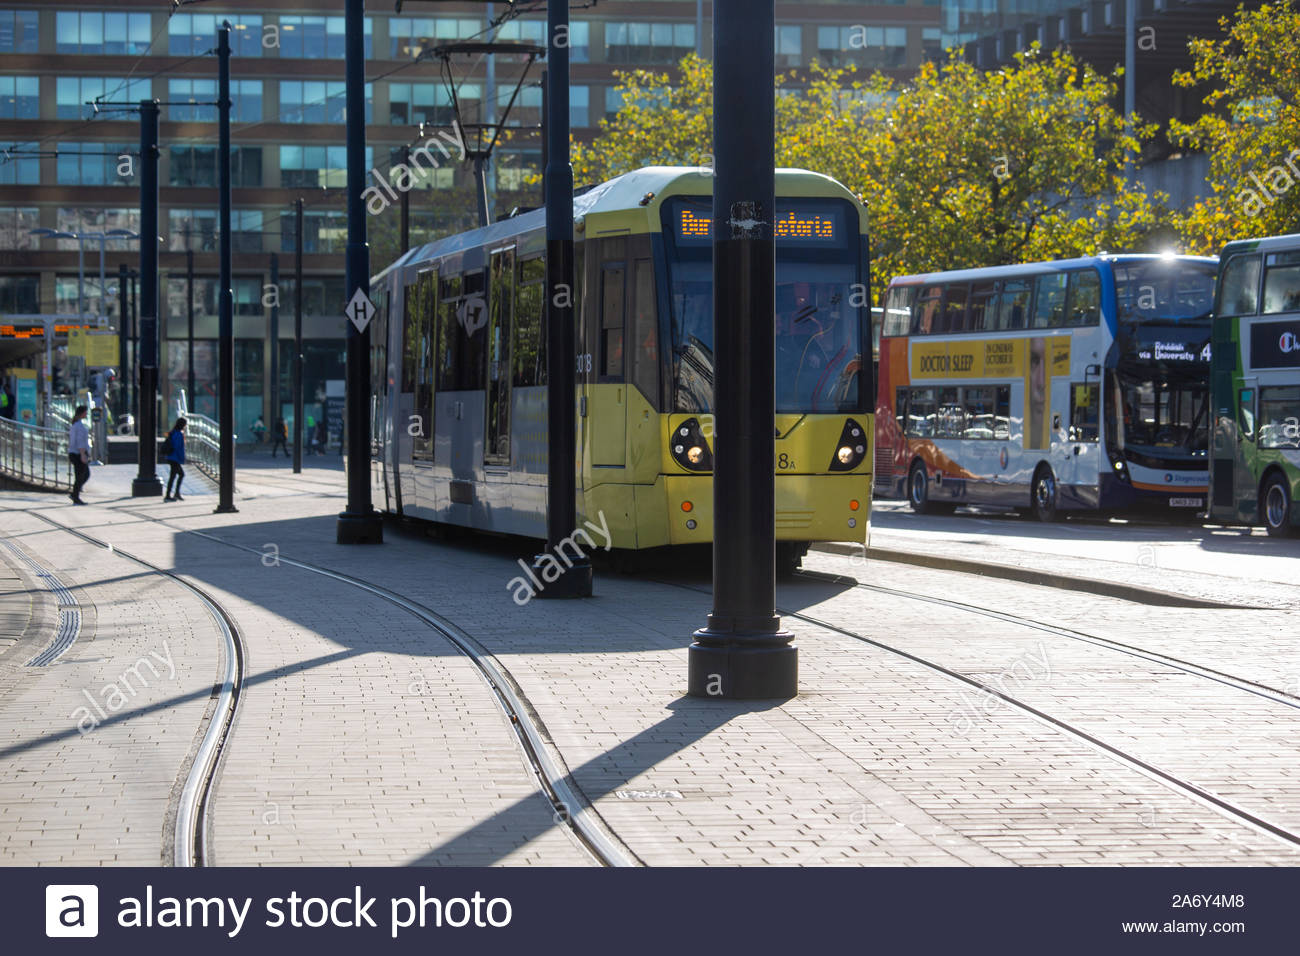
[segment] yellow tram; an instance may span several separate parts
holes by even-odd
[[[545,538],[547,432],[544,211],[536,210],[411,250],[371,281],[378,308],[372,332],[372,474],[376,504],[391,514],[507,534]],[[712,541],[712,179],[706,168],[649,167],[616,178],[575,196],[577,428],[577,514],[608,529],[612,547],[637,550]],[[866,542],[869,523],[872,451],[870,329],[865,208],[832,178],[801,170],[776,171],[776,524],[779,566],[792,569],[812,541]]]

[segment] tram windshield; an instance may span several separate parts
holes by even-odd
[[[1205,318],[1212,310],[1217,267],[1213,262],[1200,262],[1183,259],[1154,258],[1138,260],[1122,260],[1115,263],[1116,293],[1120,321],[1125,323],[1162,322]]]
[[[862,314],[866,296],[854,297],[858,276],[856,227],[851,236],[824,243],[816,252],[796,246],[798,238],[782,242],[779,232],[776,271],[775,359],[776,412],[781,413],[839,413],[861,411],[861,389],[870,387],[862,372]],[[712,314],[713,294],[711,248],[694,242],[669,254],[670,303],[673,356],[673,409],[684,412],[709,412],[712,408],[714,353]],[[830,222],[829,216],[819,219],[809,213],[809,221]],[[835,225],[843,230],[843,217]],[[794,212],[784,221],[793,222]]]

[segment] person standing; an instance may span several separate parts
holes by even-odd
[[[7,382],[6,382],[0,395],[0,417],[11,419],[16,418],[16,399],[14,393]]]
[[[77,405],[74,412],[74,417],[69,429],[68,446],[68,455],[74,470],[74,484],[69,496],[75,505],[85,505],[79,494],[90,477],[89,461],[91,448],[89,430],[85,422],[88,409],[87,405]]]
[[[170,464],[170,469],[164,501],[183,501],[180,492],[184,474],[182,466],[185,461],[184,431],[186,426],[186,419],[182,417],[177,419],[166,439],[166,446],[167,450],[164,459]],[[172,485],[175,480],[175,490],[173,494]]]
[[[275,426],[274,441],[271,457],[275,457],[277,449],[283,448],[287,459],[290,455],[287,445],[288,431],[286,421],[282,417],[277,419]]]

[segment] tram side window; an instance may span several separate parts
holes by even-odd
[[[1094,442],[1099,440],[1099,423],[1100,389],[1098,382],[1085,384],[1075,383],[1071,385],[1071,399],[1069,440],[1077,442]]]
[[[1032,328],[1049,328],[1062,326],[1065,313],[1066,298],[1069,276],[1065,273],[1047,273],[1036,278],[1036,293]]]
[[[1234,256],[1223,269],[1220,285],[1220,301],[1217,314],[1225,316],[1253,315],[1257,312],[1261,260],[1257,254],[1248,256]]]
[[[416,286],[417,292],[413,301],[417,331],[417,366],[415,388],[414,414],[418,416],[421,433],[413,448],[413,454],[418,457],[432,457],[433,451],[432,437],[433,415],[433,337],[436,332],[436,317],[434,311],[436,300],[437,284],[436,273],[430,271],[420,275]]]
[[[1265,449],[1300,449],[1300,386],[1260,387],[1259,394],[1259,422],[1258,439],[1259,447]]]
[[[1300,255],[1296,253],[1269,254],[1265,275],[1262,313],[1271,314],[1300,311],[1300,263],[1295,262]]]
[[[935,331],[942,300],[943,286],[930,286],[922,289],[912,313],[911,335],[926,335],[931,334]]]
[[[649,259],[635,259],[633,265],[633,300],[631,312],[631,340],[634,347],[633,354],[632,381],[655,408],[659,407],[659,367],[660,355],[653,261]]]
[[[477,272],[462,277],[454,276],[443,280],[439,307],[438,368],[437,387],[439,391],[481,390],[485,384],[486,335],[486,304],[483,294],[483,273]]]
[[[417,286],[413,284],[406,287],[404,291],[403,344],[401,391],[409,394],[414,391],[415,385],[418,342],[418,324],[415,317],[417,297]]]
[[[513,387],[530,387],[546,384],[544,324],[545,262],[539,257],[521,261],[519,265],[519,279],[516,288],[516,303],[513,345],[511,351]]]
[[[966,309],[969,286],[964,284],[952,284],[948,286],[945,300],[944,311],[939,323],[939,328],[935,331],[946,332],[960,332],[965,329]]]
[[[624,367],[623,362],[623,334],[626,269],[622,263],[604,265],[601,271],[602,293],[602,310],[600,320],[600,378],[622,379]]]
[[[888,337],[904,336],[908,334],[910,324],[911,308],[911,299],[915,292],[915,286],[895,286],[889,290],[887,297],[886,313],[883,322],[882,335]]]
[[[998,300],[996,324],[992,327],[996,330],[1013,330],[1025,328],[1030,304],[1032,279],[1011,279],[1003,281]]]
[[[1070,326],[1086,326],[1100,324],[1100,277],[1093,269],[1088,269],[1070,273],[1069,306],[1065,323]]]
[[[933,437],[935,427],[935,388],[917,388],[910,391],[907,409],[906,434],[912,437]]]
[[[985,281],[972,284],[965,326],[967,331],[983,331],[994,327],[996,308],[997,282]]]

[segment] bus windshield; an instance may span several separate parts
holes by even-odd
[[[859,411],[862,359],[860,308],[851,305],[853,283],[857,282],[857,263],[819,263],[782,261],[778,254],[776,276],[775,363],[776,409],[777,413],[834,413]],[[711,259],[680,260],[672,266],[670,281],[671,322],[674,360],[674,410],[685,412],[708,412],[712,405],[713,357],[713,292]]]
[[[1213,263],[1160,258],[1138,260],[1118,261],[1114,265],[1118,311],[1120,322],[1140,323],[1150,321],[1163,322],[1203,318],[1209,314],[1213,305],[1216,267]]]
[[[1209,395],[1208,382],[1202,373],[1122,368],[1109,372],[1111,399],[1107,406],[1108,430],[1116,450],[1131,460],[1154,467],[1170,467],[1195,461],[1203,468],[1208,449]]]

